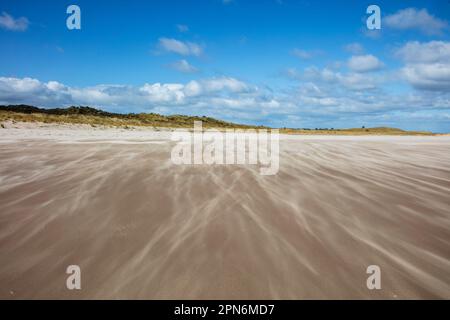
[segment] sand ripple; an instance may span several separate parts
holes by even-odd
[[[169,159],[171,147],[170,142],[138,143],[62,143],[57,141],[33,140],[0,143],[0,298],[189,298],[224,299],[383,298],[450,298],[450,139],[352,138],[306,139],[288,138],[281,142],[280,172],[275,176],[261,176],[257,166],[173,166]],[[65,287],[65,268],[71,264],[81,265],[82,273],[82,291],[68,291]],[[366,267],[372,264],[380,265],[382,273],[382,291],[369,291],[366,287]]]

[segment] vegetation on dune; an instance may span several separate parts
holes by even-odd
[[[255,128],[257,127],[231,123],[204,116],[202,117],[196,116],[174,115],[166,116],[154,113],[126,114],[112,113],[85,106],[76,107],[48,109],[44,109],[26,105],[9,105],[7,106],[0,106],[0,121],[10,120],[28,122],[59,123],[84,124],[103,126],[117,126],[121,127],[130,126],[165,127],[185,128],[189,128],[193,127],[194,121],[202,121],[203,127],[216,128]]]
[[[386,127],[375,127],[371,128],[361,128],[339,129],[327,128],[305,129],[282,129],[281,132],[288,134],[305,134],[328,135],[434,135],[433,133],[424,131],[407,131],[396,128]]]
[[[27,122],[57,123],[78,124],[86,124],[94,127],[99,126],[121,127],[128,129],[135,127],[147,127],[186,128],[192,128],[195,121],[201,121],[204,128],[225,128],[247,129],[252,128],[257,129],[268,128],[263,126],[256,126],[237,124],[208,117],[177,115],[166,116],[154,113],[126,114],[112,113],[89,107],[82,106],[65,108],[45,109],[27,105],[9,105],[5,106],[0,106],[0,122],[6,121]],[[290,134],[348,135],[433,135],[430,132],[406,131],[400,129],[387,127],[363,128],[344,129],[324,128],[307,129],[283,128],[279,129],[281,133]]]

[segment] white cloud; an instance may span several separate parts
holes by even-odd
[[[62,84],[56,81],[49,81],[46,85],[48,89],[52,90],[53,91],[60,91],[65,89],[65,86]],[[37,80],[33,79],[33,81],[38,82]]]
[[[228,77],[223,77],[221,78],[216,78],[205,81],[203,83],[204,86],[207,91],[211,92],[223,90],[228,90],[232,92],[244,92],[248,90],[249,90],[249,86],[245,83],[236,79]]]
[[[310,67],[305,69],[304,76],[305,80],[310,81],[323,82],[329,85],[333,85],[345,90],[359,91],[376,89],[378,80],[374,77],[370,75],[366,74],[358,73],[347,73],[343,74],[339,72],[336,72],[328,68],[321,69],[321,70],[314,67]]]
[[[41,84],[38,80],[30,78],[25,78],[21,79],[17,78],[2,78],[4,77],[0,78],[0,88],[2,91],[6,91],[10,90],[10,91],[19,93],[26,92],[32,92],[38,89],[40,89],[39,88]]]
[[[386,26],[393,29],[404,30],[417,30],[427,35],[437,35],[442,34],[443,31],[448,28],[448,23],[428,13],[427,9],[423,9],[419,10],[414,8],[409,8],[398,11],[394,14],[389,15],[383,18],[382,23]]]
[[[28,29],[29,23],[28,19],[26,17],[22,17],[18,18],[17,19],[5,12],[1,12],[3,13],[0,16],[0,27],[8,30],[15,31],[24,31]]]
[[[201,84],[197,81],[193,80],[186,84],[186,85],[184,89],[185,94],[190,97],[199,96],[202,92],[203,88]]]
[[[383,63],[376,57],[372,55],[356,55],[358,56],[353,56],[349,59],[348,64],[348,66],[352,71],[357,72],[364,72],[375,71],[380,69],[383,67]]]
[[[184,102],[185,97],[184,90],[183,92],[184,86],[181,84],[164,84],[157,83],[153,84],[145,84],[138,90],[144,94],[144,98],[150,102],[159,103],[165,103],[178,104]]]
[[[274,92],[268,88],[261,88],[230,77],[223,77],[193,80],[186,83],[145,83],[141,86],[113,85],[100,85],[89,87],[71,87],[56,81],[43,82],[32,78],[10,78],[0,77],[0,104],[18,104],[22,103],[48,107],[62,107],[72,105],[87,105],[115,112],[157,112],[171,114],[205,115],[231,121],[244,122],[262,121],[267,124],[278,126],[294,125],[299,126],[300,121],[307,127],[308,123],[317,126],[318,121],[326,126],[332,126],[344,119],[358,121],[363,118],[366,126],[373,119],[382,119],[377,123],[384,124],[383,119],[397,112],[402,112],[401,118],[408,119],[409,114],[432,112],[437,119],[450,110],[450,101],[449,94],[424,91],[402,94],[387,94],[380,89],[376,78],[366,73],[338,73],[326,68],[322,69],[312,67],[307,69],[298,87]],[[441,76],[447,78],[446,70]]]
[[[450,91],[450,42],[437,41],[433,41],[425,43],[415,42],[409,42],[396,51],[397,56],[404,60],[405,64],[401,71],[404,78],[414,87],[418,89],[441,91]]]
[[[338,78],[341,84],[351,90],[370,90],[375,89],[377,88],[377,84],[375,79],[358,73],[349,73],[351,74],[342,75],[338,74]]]
[[[432,41],[425,43],[421,43],[417,41],[411,41],[396,51],[397,56],[401,57],[404,60],[409,63],[432,63],[441,62],[445,63],[450,62],[450,42],[438,41]]]
[[[138,87],[119,85],[100,85],[82,88],[70,87],[55,81],[44,82],[31,78],[12,78],[0,77],[0,104],[11,104],[22,103],[48,107],[74,105],[89,105],[107,108],[124,106],[129,108],[144,109],[160,107],[175,107],[179,106],[192,107],[212,106],[212,102],[222,101],[223,105],[214,105],[218,107],[230,105],[229,101],[235,101],[234,104],[248,105],[248,101],[253,100],[252,106],[256,107],[258,102],[266,102],[266,98],[258,88],[247,84],[231,77],[225,77],[196,80],[192,80],[186,84],[178,83],[146,83]]]
[[[158,42],[159,48],[165,51],[187,56],[190,55],[196,56],[200,56],[203,52],[203,48],[199,45],[195,43],[191,42],[184,42],[179,40],[168,38],[160,38]]]
[[[193,80],[186,84],[184,91],[187,96],[192,97],[204,95],[203,96],[220,93],[221,94],[225,93],[240,94],[251,92],[251,91],[256,92],[258,88],[252,87],[245,83],[236,79],[229,77],[221,77],[219,78],[215,78],[199,80]]]
[[[190,64],[189,62],[183,59],[182,59],[171,64],[170,67],[173,68],[173,69],[183,73],[194,73],[198,71],[198,69]]]
[[[403,68],[402,71],[405,78],[410,84],[419,89],[445,91],[450,91],[450,64],[422,64],[408,65]]]

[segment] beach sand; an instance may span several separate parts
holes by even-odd
[[[280,143],[280,168],[277,175],[263,177],[255,165],[175,165],[169,160],[172,147],[169,131],[159,131],[46,126],[25,128],[15,125],[0,130],[0,298],[7,299],[131,299],[341,299],[450,298],[450,137],[396,137],[282,136]],[[70,265],[80,265],[82,290],[68,290],[66,268]],[[369,290],[366,285],[368,265],[378,265],[381,270],[381,290]]]

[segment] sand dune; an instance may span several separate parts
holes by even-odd
[[[280,148],[280,170],[276,176],[260,176],[257,166],[224,165],[176,166],[169,161],[173,142],[168,141],[169,132],[105,130],[3,129],[0,142],[0,298],[76,298],[203,299],[416,298],[450,298],[450,137],[314,137],[282,136]],[[71,264],[80,265],[82,272],[82,290],[66,290],[66,267]],[[382,274],[382,290],[368,290],[366,268],[374,264],[380,266]]]

